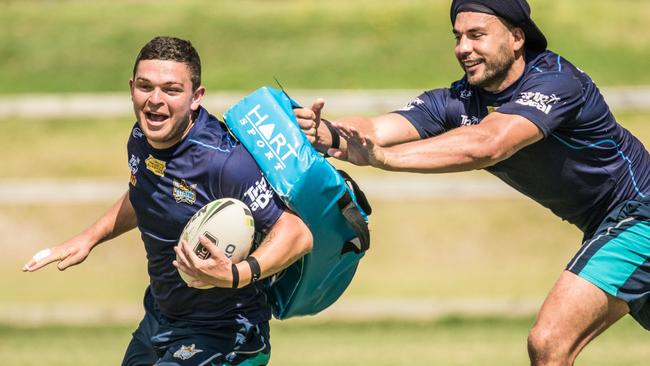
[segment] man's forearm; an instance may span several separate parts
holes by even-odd
[[[530,121],[522,117],[493,113],[487,117],[478,125],[457,128],[437,136],[426,139],[393,146],[382,150],[383,157],[376,166],[386,170],[431,173],[458,172],[484,168],[495,164],[508,158],[523,148],[542,139],[543,135],[540,129]]]
[[[453,133],[453,132],[427,139],[406,143],[383,149],[383,159],[372,164],[374,166],[384,170],[423,173],[442,173],[466,171],[484,168],[492,165],[502,159],[491,147],[485,135],[468,133],[461,134]]]
[[[87,236],[89,242],[95,243],[93,246],[116,237],[137,227],[137,219],[127,191],[113,206],[92,225],[81,234]]]
[[[311,233],[303,221],[294,214],[285,212],[271,229],[257,249],[250,255],[255,257],[260,267],[259,279],[268,277],[279,272],[288,267],[311,250],[313,242]],[[240,276],[239,282],[243,287],[251,282],[252,275],[250,266],[245,260],[236,265]]]

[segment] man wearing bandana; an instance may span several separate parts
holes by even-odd
[[[324,100],[316,100],[312,107],[294,111],[302,128],[318,151],[358,165],[368,165],[385,170],[424,173],[440,173],[484,169],[577,227],[585,234],[582,244],[548,294],[528,338],[529,356],[533,365],[570,365],[588,343],[629,312],[644,328],[650,329],[650,157],[640,141],[618,124],[600,92],[590,77],[561,56],[547,49],[547,39],[530,17],[530,8],[526,0],[453,0],[450,15],[456,41],[454,52],[465,75],[449,87],[426,91],[400,110],[372,118],[348,117],[330,121],[321,118]]]

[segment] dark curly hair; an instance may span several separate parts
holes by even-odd
[[[185,63],[189,68],[192,87],[194,91],[201,85],[201,65],[200,58],[197,51],[193,46],[190,41],[185,40],[174,37],[164,36],[158,36],[149,41],[140,51],[136,59],[133,71],[133,77],[135,77],[136,70],[138,65],[141,60],[167,60]]]

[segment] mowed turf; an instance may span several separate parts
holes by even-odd
[[[211,89],[251,90],[265,84],[271,84],[275,75],[289,88],[426,88],[447,86],[462,75],[453,54],[454,41],[449,18],[449,0],[422,0],[380,1],[374,0],[286,1],[246,0],[230,1],[190,0],[161,3],[156,1],[68,0],[64,1],[3,1],[0,22],[3,27],[0,49],[0,94],[120,91],[126,87],[137,52],[144,43],[156,35],[175,35],[192,40],[203,58],[205,84]],[[650,85],[647,61],[650,57],[650,32],[643,32],[650,9],[650,1],[574,0],[531,0],[534,19],[547,35],[550,47],[592,75],[599,85]]]
[[[127,117],[107,119],[14,119],[0,118],[0,125],[4,129],[0,136],[0,145],[3,149],[2,178],[32,179],[37,178],[111,178],[127,180],[129,172],[127,163],[126,144],[135,119]],[[632,132],[646,145],[650,144],[650,111],[637,111],[613,112],[617,119],[623,126]],[[348,164],[340,164],[333,160],[336,165],[344,167],[357,175],[367,175],[390,174],[367,168],[356,168]],[[221,116],[224,111],[210,111],[217,116]],[[124,98],[129,99],[128,90],[124,90]],[[335,111],[327,117],[336,118]],[[298,101],[305,104],[311,101]]]
[[[384,201],[372,198],[375,211],[371,218],[372,248],[362,263],[345,298],[352,299],[392,298],[421,299],[491,298],[540,299],[580,244],[580,236],[576,229],[556,219],[549,213],[526,200],[471,201],[467,200],[415,201]],[[8,304],[51,303],[93,303],[106,304],[139,303],[146,281],[145,256],[141,240],[135,231],[97,247],[85,262],[61,273],[53,266],[34,273],[21,273],[20,268],[37,250],[55,245],[80,231],[95,220],[106,208],[102,205],[58,205],[0,206],[0,246],[5,254],[0,270],[0,303]]]
[[[376,212],[370,217],[374,246],[362,262],[358,274],[342,300],[400,299],[439,302],[457,299],[475,305],[479,312],[484,298],[512,300],[531,299],[540,302],[568,260],[578,248],[580,240],[578,231],[527,199],[470,200],[451,197],[443,200],[408,201],[371,197]],[[52,267],[32,274],[20,273],[20,267],[35,251],[66,239],[89,224],[109,206],[107,202],[86,205],[48,204],[20,206],[0,205],[0,246],[4,254],[0,267],[0,305],[26,311],[70,308],[68,319],[75,320],[76,310],[95,307],[102,309],[124,305],[139,309],[143,289],[147,282],[144,250],[136,232],[98,247],[84,264],[61,273]],[[372,321],[324,322],[318,318],[274,323],[274,365],[405,365],[414,363],[437,365],[519,365],[526,363],[525,340],[532,318],[509,320],[506,313],[504,319],[467,319],[462,317],[452,321]],[[55,177],[68,178],[84,176],[119,180],[127,175],[123,139],[132,122],[119,120],[47,121],[6,121],[9,132],[0,137],[11,153],[7,155],[7,176],[18,180]],[[56,365],[117,365],[138,316],[124,327],[109,317],[95,327],[14,327],[0,327],[0,357],[9,365]],[[577,365],[641,365],[648,357],[648,334],[630,320],[625,320],[589,349]],[[650,136],[646,113],[619,114],[622,123],[646,141]],[[358,169],[355,174],[379,174],[369,169]],[[75,173],[84,167],[83,174]]]
[[[380,195],[370,197],[375,209],[371,219],[373,247],[360,266],[359,271],[346,296],[362,299],[373,298],[489,298],[540,299],[578,248],[581,238],[578,230],[554,217],[550,212],[528,199],[471,200],[452,197],[442,200],[414,200],[392,199]],[[19,272],[20,267],[37,250],[57,244],[85,228],[107,209],[111,201],[84,205],[43,203],[23,206],[0,204],[0,246],[5,254],[0,267],[0,302],[13,304],[46,302],[61,303],[138,303],[146,280],[145,256],[139,236],[134,232],[98,247],[84,264],[60,274],[54,267],[30,275]],[[5,133],[0,134],[0,142],[6,153],[3,162],[3,175],[19,187],[23,180],[85,177],[123,181],[126,190],[127,168],[124,141],[132,122],[127,120],[98,120],[78,121],[56,120],[33,121],[25,120],[4,120]],[[647,112],[617,114],[622,123],[644,141],[650,141],[650,129],[646,121],[650,117]],[[352,175],[372,174],[379,179],[392,174],[366,168],[355,168]],[[485,174],[479,174],[479,178],[495,179]]]
[[[270,365],[285,366],[328,366],[332,365],[363,366],[439,365],[452,366],[470,365],[503,366],[527,364],[526,335],[533,322],[533,318],[448,318],[435,321],[382,320],[370,321],[323,321],[308,319],[271,322],[272,357]],[[118,365],[133,328],[124,324],[89,327],[53,326],[30,328],[0,326],[0,357],[5,365],[35,366],[40,365],[62,366],[77,365]],[[646,365],[650,352],[650,336],[627,316],[588,347],[577,361],[575,365],[602,366],[618,365],[635,366]]]

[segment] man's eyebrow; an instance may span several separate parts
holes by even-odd
[[[168,81],[161,84],[166,86],[173,85],[183,85],[183,83],[178,81]],[[152,82],[148,79],[144,77],[138,77],[134,80],[136,81],[145,82],[151,83]]]
[[[486,28],[485,26],[476,26],[465,31],[465,33],[484,32]],[[456,35],[462,33],[455,29],[454,29],[451,31]]]

